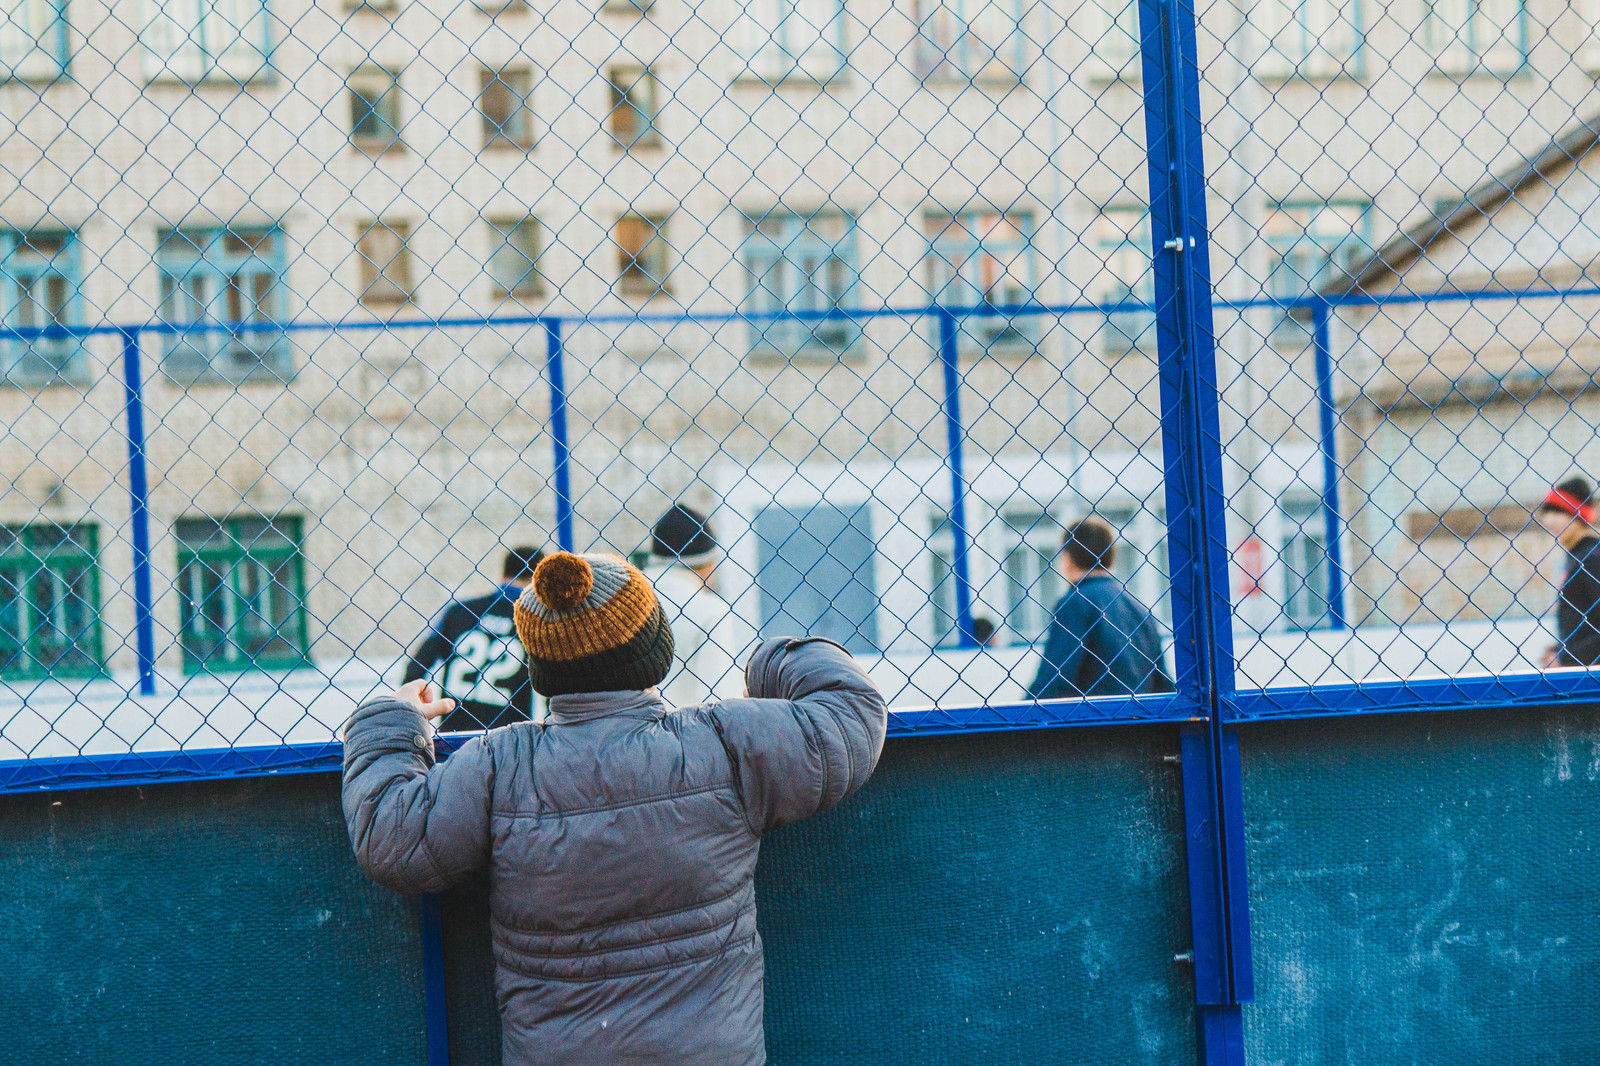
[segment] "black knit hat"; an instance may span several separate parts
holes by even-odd
[[[653,529],[651,552],[656,557],[674,560],[692,568],[707,564],[715,559],[717,547],[708,518],[697,511],[680,503],[673,506],[658,520]]]

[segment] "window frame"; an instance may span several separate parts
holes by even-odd
[[[1151,305],[1150,310],[1107,311],[1099,333],[1101,355],[1118,358],[1135,353],[1154,353],[1156,345],[1155,329],[1156,319],[1152,228],[1149,208],[1144,205],[1105,205],[1096,216],[1096,246],[1100,259],[1102,275],[1111,282],[1099,298],[1104,305],[1137,302]],[[1140,263],[1139,278],[1131,283],[1126,275],[1133,272],[1129,264],[1135,260]],[[1135,217],[1133,225],[1123,225],[1119,219]]]
[[[1342,257],[1347,265],[1351,258],[1372,250],[1373,204],[1369,201],[1340,199],[1325,201],[1298,200],[1267,204],[1267,213],[1260,230],[1269,252],[1269,263],[1264,275],[1266,293],[1273,300],[1286,302],[1312,296],[1330,277]],[[1280,350],[1302,348],[1314,343],[1311,327],[1311,310],[1303,307],[1278,307],[1266,340]],[[1288,257],[1307,245],[1316,248],[1322,261],[1314,276],[1304,280],[1304,288],[1292,294],[1279,290],[1280,270],[1295,269],[1284,266]],[[1319,214],[1346,209],[1359,210],[1359,217],[1349,236],[1328,245],[1309,234]],[[1299,232],[1286,239],[1268,232],[1274,216],[1281,213],[1291,215],[1298,211],[1311,211],[1312,215],[1303,223],[1297,223]]]
[[[1251,66],[1251,72],[1260,78],[1274,80],[1303,79],[1313,81],[1324,81],[1342,77],[1361,77],[1365,74],[1367,13],[1364,4],[1377,0],[1259,0],[1251,10],[1251,19],[1262,39],[1262,47]],[[1333,35],[1326,31],[1330,27],[1343,31],[1347,29],[1350,36],[1348,50],[1336,50],[1325,46]],[[1314,6],[1327,8],[1326,16],[1319,21],[1311,17]],[[1294,49],[1285,49],[1279,43],[1293,37]],[[1281,25],[1275,25],[1274,16],[1281,18]]]
[[[59,278],[65,291],[62,306],[63,315],[52,312],[53,321],[39,329],[57,325],[72,327],[82,325],[82,298],[81,247],[75,231],[54,229],[0,229],[0,322],[14,328],[21,328],[16,316],[22,301],[20,290]],[[81,383],[87,381],[86,355],[83,337],[23,339],[0,337],[0,382],[7,386],[27,388],[58,384]],[[62,246],[47,261],[18,263],[20,248],[37,248],[37,242],[60,241]],[[54,367],[49,374],[30,374],[18,368],[40,347],[59,349],[59,354],[39,354],[39,359]],[[27,286],[20,283],[23,276],[32,278]],[[29,295],[35,306],[40,306],[36,295]]]
[[[173,588],[179,592],[180,616],[177,636],[185,675],[235,673],[266,669],[293,669],[311,666],[304,572],[304,526],[301,516],[280,514],[269,518],[253,514],[239,514],[221,518],[195,515],[177,520],[173,527],[177,561]],[[262,567],[276,585],[284,586],[277,576],[286,565],[292,580],[291,635],[285,637],[280,626],[272,629],[272,639],[281,639],[298,649],[294,653],[266,657],[229,654],[245,647],[240,636],[253,609],[248,606],[248,595],[238,584],[241,563]],[[213,651],[202,656],[191,643],[191,630],[207,615],[196,611],[197,600],[188,586],[190,566],[200,565],[218,578],[220,594],[231,598],[233,616],[217,638]],[[237,529],[243,523],[265,520],[271,528],[287,527],[283,534],[291,546],[257,547],[256,542],[245,543]],[[179,532],[184,522],[214,523],[219,529],[223,546],[195,545],[182,539]]]
[[[1080,0],[1067,17],[1070,33],[1079,40],[1088,54],[1076,69],[1094,81],[1125,81],[1133,84],[1142,80],[1142,64],[1138,18],[1138,0]],[[1115,48],[1103,47],[1106,42],[1115,42]]]
[[[272,84],[277,78],[272,63],[274,44],[272,29],[273,17],[269,0],[230,0],[237,4],[250,5],[254,10],[236,26],[226,21],[220,11],[222,5],[204,0],[141,0],[142,14],[139,36],[146,82],[154,83],[206,84]],[[193,6],[193,26],[181,23],[169,13],[180,5]],[[238,31],[226,35],[230,42],[218,48],[213,40],[219,23]],[[158,42],[165,32],[161,24],[170,23],[175,27],[171,32],[175,39],[169,47]],[[249,41],[236,51],[246,56],[242,61],[236,55],[235,43]]]
[[[1327,541],[1323,502],[1319,497],[1291,493],[1276,501],[1280,526],[1277,547],[1282,592],[1281,611],[1286,630],[1293,632],[1309,632],[1330,627],[1332,623],[1331,585],[1329,571],[1330,552]],[[1307,611],[1302,602],[1308,598],[1313,602],[1320,597],[1320,609]],[[1299,548],[1303,543],[1312,545],[1311,556],[1305,557]],[[1295,559],[1304,557],[1308,563],[1303,569],[1296,566]]]
[[[538,137],[532,100],[537,79],[533,69],[525,65],[513,65],[494,69],[482,67],[479,72],[479,92],[477,98],[477,110],[481,120],[484,150],[512,150],[528,152],[537,146]],[[485,106],[485,99],[491,88],[496,82],[505,87],[505,91],[515,102],[505,123],[499,123],[494,120]],[[505,79],[507,75],[527,78],[527,93],[519,92],[513,84]],[[513,127],[523,123],[526,127],[520,133]]]
[[[1495,47],[1502,39],[1498,37],[1486,48],[1479,47],[1474,38],[1481,27],[1480,16],[1485,0],[1457,0],[1466,10],[1462,26],[1450,26],[1438,13],[1443,0],[1423,0],[1423,14],[1416,38],[1427,51],[1434,74],[1457,78],[1482,76],[1503,77],[1515,76],[1526,70],[1529,54],[1528,12],[1526,0],[1506,0],[1516,5],[1515,40],[1500,50]]]
[[[918,0],[915,9],[917,42],[916,71],[923,80],[977,83],[1016,83],[1024,80],[1029,66],[1029,40],[1025,25],[1031,8],[1025,0]],[[977,17],[1002,4],[1009,7],[1010,28],[999,45],[988,41],[974,27]]]
[[[346,101],[350,108],[348,142],[354,150],[372,157],[405,150],[403,100],[400,71],[376,65],[365,65],[353,69],[344,80]],[[389,127],[392,136],[358,133],[358,127],[369,115],[382,125]],[[390,79],[387,87],[373,99],[354,83],[369,80],[375,85],[381,78]],[[382,115],[379,109],[387,103],[393,106],[393,120]]]
[[[490,279],[492,295],[499,299],[539,298],[545,295],[545,278],[540,269],[540,258],[543,252],[543,228],[537,217],[531,215],[518,218],[489,218],[485,220],[492,234],[490,255],[485,262],[485,271]],[[495,273],[494,262],[508,247],[529,261],[529,266],[516,281],[506,285]],[[513,233],[530,228],[534,236],[532,253],[513,244]]]
[[[774,86],[787,82],[833,83],[846,77],[849,69],[844,0],[753,0],[740,5],[736,28],[730,37],[741,42],[740,50],[746,65],[734,75],[736,79],[752,79]],[[810,18],[800,10],[805,5],[825,6],[828,10],[826,17]]]
[[[833,208],[804,213],[775,208],[759,214],[744,214],[746,231],[738,255],[747,279],[743,308],[752,316],[768,316],[783,311],[809,313],[848,309],[860,278],[856,262],[860,219],[854,213]],[[808,320],[758,317],[750,319],[750,354],[787,359],[808,356],[836,359],[850,355],[865,332],[859,320],[852,318]],[[840,223],[840,237],[830,241],[819,229],[819,223]],[[827,276],[838,263],[845,277],[836,294]],[[769,223],[778,226],[777,236],[762,230]],[[775,276],[781,280],[776,288],[766,282]],[[820,285],[816,279],[820,273],[825,277]]]
[[[662,143],[659,127],[660,107],[659,83],[651,67],[618,66],[609,69],[605,79],[611,99],[605,121],[605,129],[618,150],[625,153],[635,150],[660,147]],[[641,126],[630,138],[620,135],[617,129],[617,115],[630,113],[636,116]],[[643,108],[634,98],[642,86],[646,97]],[[623,82],[631,77],[633,81]]]
[[[227,225],[159,230],[154,264],[157,270],[158,318],[172,325],[204,324],[215,328],[233,323],[254,325],[285,322],[288,291],[284,230],[275,223],[256,225]],[[213,328],[202,331],[165,335],[159,344],[163,372],[180,380],[215,379],[221,381],[242,381],[260,375],[283,381],[291,370],[292,350],[286,333],[271,331],[232,332]],[[232,318],[211,314],[209,310],[232,295],[237,296],[244,317]],[[190,372],[177,367],[182,347],[195,356],[196,367]],[[173,313],[184,296],[189,307],[199,304],[199,313],[185,318]],[[249,253],[231,252],[226,246],[231,239],[249,243]],[[193,285],[197,280],[205,286],[197,299]],[[264,291],[254,284],[262,278],[268,279]],[[260,253],[261,244],[271,241],[266,255]],[[265,299],[257,300],[256,293],[265,292]]]
[[[379,218],[358,224],[359,228],[355,243],[355,257],[358,269],[357,302],[360,306],[392,309],[414,302],[416,291],[411,246],[412,233],[410,221]],[[363,249],[362,244],[369,235],[380,228],[395,236],[399,242],[398,251],[381,265]],[[381,281],[393,286],[397,294],[377,296],[371,294]],[[389,275],[390,265],[399,261],[402,276],[398,281]]]
[[[0,24],[0,82],[47,83],[67,78],[70,69],[69,30],[66,0],[7,0],[7,5],[14,10]],[[21,47],[29,36],[16,31],[17,44],[15,61],[6,57],[4,45],[11,36],[4,27],[14,26],[15,7],[36,4],[51,11],[48,25],[32,36],[32,46]]]
[[[1025,208],[1001,209],[988,206],[949,211],[934,208],[923,213],[930,300],[941,307],[1001,307],[1034,303],[1038,285],[1038,254],[1034,211]],[[958,320],[958,347],[966,355],[1010,355],[1035,353],[1042,335],[1036,314],[1011,317],[989,315]],[[994,259],[999,283],[1014,274],[1013,263],[1020,258],[1028,278],[1020,282],[1022,299],[990,301],[982,285],[985,259]],[[997,227],[973,223],[991,215],[1017,232],[1016,241],[996,242],[991,236]],[[950,299],[950,292],[955,285],[967,286],[975,297],[970,303]],[[970,267],[977,269],[977,279],[964,276]]]
[[[87,634],[90,646],[85,653],[91,665],[61,669],[54,663],[45,667],[34,644],[45,627],[37,623],[24,626],[20,624],[15,656],[10,651],[11,640],[0,624],[0,678],[9,681],[51,679],[88,679],[106,676],[104,629],[101,613],[101,582],[99,522],[89,521],[60,523],[47,521],[9,524],[0,528],[7,536],[0,546],[0,573],[13,572],[26,575],[17,584],[19,606],[33,614],[45,614],[36,602],[36,582],[42,573],[60,579],[59,571],[75,565],[79,572],[64,583],[69,596],[79,595],[72,589],[78,580],[88,580],[88,626],[74,635],[71,644],[75,649],[81,643],[78,637]],[[45,528],[64,532],[83,531],[89,544],[84,547],[70,535],[61,542],[40,547],[33,538]],[[20,661],[25,664],[20,669],[14,664]]]
[[[629,212],[618,217],[611,234],[612,243],[618,254],[617,281],[614,288],[615,294],[631,300],[648,301],[664,295],[670,295],[671,251],[666,239],[665,231],[670,220],[670,215]],[[621,231],[625,223],[638,221],[652,228],[654,232],[637,252],[631,252],[621,239]],[[652,275],[647,262],[652,255],[659,256],[659,278]]]

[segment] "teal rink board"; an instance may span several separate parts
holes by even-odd
[[[1261,725],[1241,730],[1257,1000],[1244,1009],[1248,1062],[1262,1066],[1329,1066],[1348,1063],[1425,1064],[1592,1064],[1600,1061],[1600,712],[1584,709],[1458,712]]]

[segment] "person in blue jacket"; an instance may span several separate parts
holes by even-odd
[[[1110,571],[1115,559],[1116,539],[1112,528],[1100,518],[1089,515],[1066,529],[1057,564],[1070,586],[1054,608],[1038,672],[1025,693],[1032,699],[1168,692],[1174,687],[1165,670],[1159,630],[1147,607],[1131,596]]]

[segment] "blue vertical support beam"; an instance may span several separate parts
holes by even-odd
[[[1342,563],[1342,533],[1339,500],[1340,469],[1337,458],[1337,431],[1339,420],[1334,398],[1330,334],[1331,306],[1326,299],[1318,298],[1313,307],[1313,330],[1320,417],[1323,486],[1322,503],[1327,548],[1329,623],[1332,628],[1341,630],[1347,627],[1345,600],[1345,575]]]
[[[550,392],[551,416],[549,431],[552,437],[556,494],[557,545],[564,551],[574,551],[573,509],[570,478],[570,452],[567,423],[567,395],[564,376],[563,324],[561,318],[544,318],[543,322],[547,340],[547,376]]]
[[[129,461],[130,520],[133,554],[133,580],[136,646],[140,695],[153,697],[156,691],[152,579],[150,558],[149,499],[141,360],[137,329],[120,330],[125,391],[125,416]]]
[[[449,1066],[448,1024],[441,899],[437,893],[427,893],[420,896],[420,914],[426,1045],[428,1066]]]
[[[947,435],[947,460],[951,481],[951,505],[949,515],[953,543],[952,568],[955,585],[955,602],[960,648],[972,648],[977,646],[973,623],[968,532],[965,505],[967,490],[963,467],[964,431],[960,410],[960,379],[957,344],[958,322],[953,311],[942,307],[938,313],[938,345],[944,380],[944,407]]]
[[[1200,1062],[1205,1066],[1243,1066],[1242,1003],[1253,999],[1243,827],[1242,786],[1236,734],[1228,723],[1236,691],[1215,337],[1193,0],[1139,0],[1139,10],[1157,320],[1164,472],[1166,484],[1176,664],[1180,698],[1191,702],[1206,724],[1184,731],[1182,759]]]

